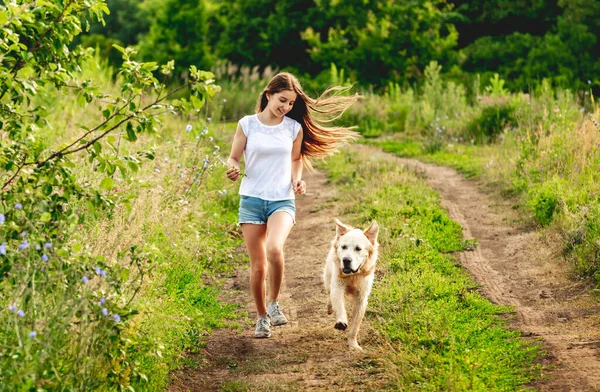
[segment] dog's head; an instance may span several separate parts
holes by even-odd
[[[378,245],[377,240],[379,226],[374,220],[369,227],[364,230],[356,229],[344,224],[336,218],[336,238],[334,241],[334,245],[337,255],[339,263],[339,269],[343,275],[349,275],[357,273],[364,267],[369,268],[374,264]]]

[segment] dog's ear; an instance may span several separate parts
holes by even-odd
[[[373,221],[369,227],[363,231],[364,234],[373,245],[375,245],[377,241],[377,238],[379,229],[378,225],[376,221]]]
[[[352,229],[350,226],[344,224],[336,218],[335,220],[336,226],[336,233],[338,238],[342,236]]]

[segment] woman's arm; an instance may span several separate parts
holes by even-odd
[[[240,124],[238,123],[235,135],[232,144],[231,151],[227,163],[230,167],[226,173],[227,176],[230,180],[235,181],[240,177],[240,160],[245,148],[247,139],[244,133]]]
[[[303,131],[301,127],[300,130],[293,144],[292,153],[292,185],[294,192],[300,194],[304,194],[306,190],[306,184],[302,179],[301,181],[303,168],[301,157],[301,151],[303,136]]]

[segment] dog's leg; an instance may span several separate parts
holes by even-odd
[[[354,297],[353,310],[348,337],[349,348],[362,351],[362,350],[357,341],[358,334],[366,309],[373,281],[373,277],[371,274],[365,284]]]
[[[341,330],[346,330],[348,323],[348,321],[344,301],[345,288],[334,280],[333,280],[331,284],[330,290],[330,299],[333,310],[336,316],[336,321],[335,328]]]
[[[330,260],[328,259],[325,265],[323,277],[325,289],[328,298],[327,305],[327,311],[328,315],[333,313],[333,309],[331,301],[330,293],[331,279],[331,275]]]

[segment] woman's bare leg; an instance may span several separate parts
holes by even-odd
[[[250,260],[250,286],[257,310],[259,316],[266,316],[265,286],[265,281],[267,269],[266,242],[267,225],[250,224],[246,223],[241,225],[244,238]]]
[[[267,223],[266,244],[266,254],[269,267],[269,302],[277,301],[283,277],[284,269],[284,255],[283,250],[284,244],[294,224],[293,219],[289,213],[282,211],[272,214]]]

